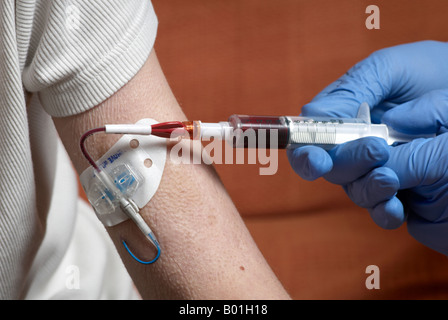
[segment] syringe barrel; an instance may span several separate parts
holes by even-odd
[[[232,115],[229,119],[229,123],[234,130],[232,139],[234,147],[257,147],[262,146],[268,148],[276,147],[280,149],[290,147],[308,145],[318,145],[324,148],[329,148],[342,143],[368,136],[376,136],[388,140],[388,130],[386,125],[379,124],[379,125],[367,123],[363,119],[326,118],[320,117],[312,118],[308,117],[270,116],[262,116]],[[276,137],[275,143],[270,139]]]
[[[318,145],[324,148],[330,148],[336,145],[368,136],[373,136],[382,138],[388,142],[388,129],[386,125],[382,124],[373,124],[367,123],[361,119],[325,118],[291,117],[287,117],[290,128],[289,146],[314,145]]]
[[[260,147],[260,144],[267,148],[276,147],[271,142],[271,135],[275,134],[276,136],[272,136],[273,138],[277,138],[275,142],[277,148],[287,148],[289,141],[289,127],[285,117],[267,116],[231,115],[228,120],[231,127],[233,127],[233,131],[231,139],[234,147]]]

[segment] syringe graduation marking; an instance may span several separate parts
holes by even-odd
[[[297,144],[334,144],[336,140],[336,127],[339,122],[329,122],[325,123],[321,121],[314,121],[303,120],[299,121],[296,121],[294,126],[292,126],[292,130],[290,137],[290,142]]]

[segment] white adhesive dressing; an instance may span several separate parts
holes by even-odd
[[[99,168],[111,177],[116,187],[135,205],[141,209],[152,199],[158,188],[162,177],[166,159],[166,139],[148,135],[135,135],[125,134],[121,139],[98,160],[96,162]],[[109,189],[99,179],[96,171],[93,167],[89,167],[81,174],[80,178],[81,184],[99,220],[106,226],[113,226],[122,222],[130,218],[121,210],[119,201]],[[151,119],[142,119],[136,124],[149,126],[158,122]]]

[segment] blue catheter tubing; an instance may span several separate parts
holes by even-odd
[[[135,256],[129,248],[125,241],[123,240],[122,242],[125,248],[131,257],[138,262],[146,265],[151,264],[157,261],[161,253],[160,245],[156,239],[152,237],[152,235],[151,233],[147,235],[147,236],[155,246],[157,250],[157,253],[155,258],[151,260],[147,261],[142,260]]]
[[[132,258],[138,262],[144,264],[151,264],[155,262],[159,257],[161,253],[161,249],[159,244],[154,234],[150,228],[143,219],[139,213],[138,207],[136,205],[124,198],[120,198],[120,203],[121,209],[132,219],[142,232],[152,244],[156,247],[157,251],[156,257],[154,259],[147,261],[142,260],[136,257],[129,248],[125,241],[122,241],[125,248]]]

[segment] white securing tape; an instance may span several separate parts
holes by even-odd
[[[103,182],[99,180],[96,170],[92,167],[87,168],[80,176],[81,184],[99,220],[106,226],[113,226],[130,218],[121,210],[119,201],[109,189],[119,190],[141,210],[152,198],[158,189],[162,176],[166,160],[166,139],[150,135],[151,125],[158,122],[151,119],[143,119],[137,122],[135,134],[126,134],[96,162],[101,171],[107,173],[113,180],[117,188],[107,188]],[[122,129],[121,125],[113,126],[107,125],[110,129],[109,133],[120,133]],[[135,125],[130,125],[126,130]]]
[[[124,124],[111,124],[109,125],[105,125],[105,132],[107,133],[124,134],[132,134],[147,135],[151,134],[151,127],[150,125],[146,125],[140,124],[141,125],[134,124],[130,125]]]

